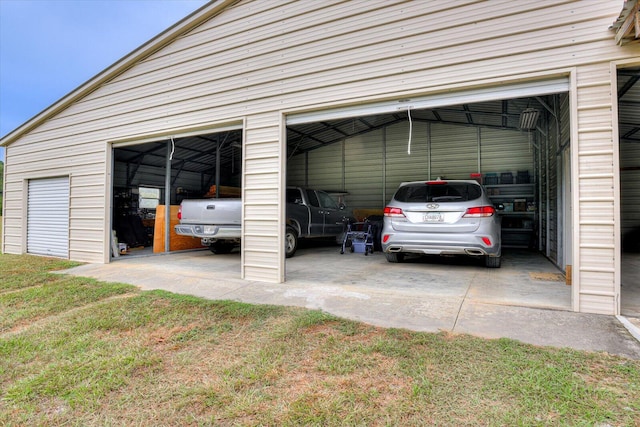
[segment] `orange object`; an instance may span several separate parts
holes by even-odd
[[[219,198],[241,198],[242,194],[242,189],[237,187],[223,186],[219,186]],[[212,185],[209,190],[207,194],[204,195],[204,198],[216,198],[216,185]]]
[[[186,236],[177,235],[174,230],[174,226],[179,223],[177,216],[179,205],[172,205],[170,208],[170,251],[175,251],[188,249],[203,248],[200,239]],[[165,251],[165,205],[158,205],[156,209],[156,213],[154,231],[153,253],[160,253]]]

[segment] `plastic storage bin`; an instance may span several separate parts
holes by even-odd
[[[530,178],[529,171],[517,171],[516,179],[516,183],[519,184],[525,184],[530,183]]]
[[[502,172],[500,176],[500,184],[513,184],[513,174],[510,172]]]
[[[484,177],[484,184],[487,185],[497,185],[498,183],[498,178],[497,174],[493,173],[486,173]]]

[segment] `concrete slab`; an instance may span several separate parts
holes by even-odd
[[[576,349],[590,351],[596,350],[622,355],[635,359],[640,359],[640,342],[632,336],[622,323],[614,316],[596,315],[563,311],[539,309],[526,307],[506,306],[477,303],[464,303],[454,331],[489,338],[509,338],[536,345]]]
[[[146,257],[124,257],[109,264],[88,264],[68,270],[63,273],[133,284],[144,290],[158,289],[212,299],[226,299],[250,303],[295,306],[322,310],[335,315],[383,327],[393,327],[429,332],[445,331],[470,334],[490,338],[506,337],[533,344],[607,352],[640,359],[640,343],[615,316],[590,315],[571,312],[571,287],[567,286],[556,268],[538,253],[525,251],[513,251],[505,253],[502,269],[487,269],[480,261],[467,258],[415,258],[401,264],[389,264],[381,253],[368,255],[347,253],[341,256],[336,246],[312,246],[300,249],[296,257],[286,260],[287,282],[280,284],[247,281],[240,279],[240,254],[214,255],[207,251],[186,252]]]

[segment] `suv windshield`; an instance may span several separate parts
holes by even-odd
[[[463,182],[461,183],[419,183],[406,185],[399,188],[394,197],[394,199],[400,202],[454,202],[474,200],[481,197],[482,191],[480,186],[476,184]]]

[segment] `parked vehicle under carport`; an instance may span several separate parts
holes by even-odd
[[[501,227],[500,218],[496,213],[496,209],[483,188],[478,182],[471,180],[437,180],[435,181],[416,181],[401,184],[390,202],[384,209],[384,224],[382,234],[382,248],[388,261],[393,263],[402,262],[406,254],[483,256],[487,267],[498,268],[501,263]]]

